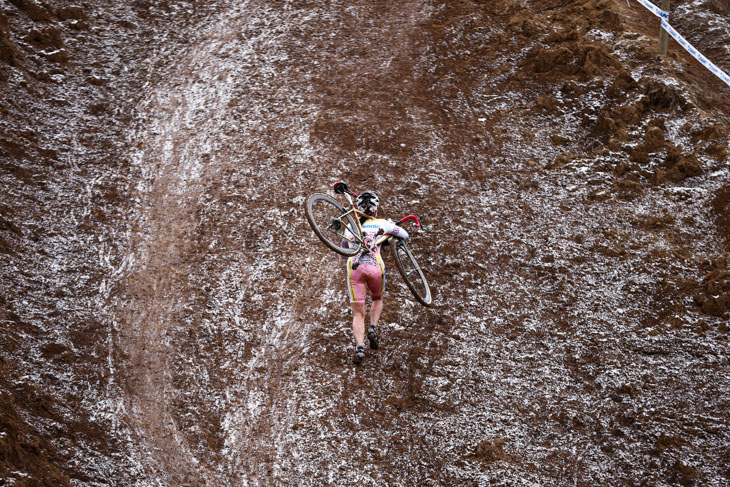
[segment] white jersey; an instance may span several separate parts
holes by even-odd
[[[370,246],[383,234],[391,235],[398,238],[405,240],[409,238],[407,231],[400,227],[390,220],[374,218],[369,218],[362,224],[363,236],[364,242]],[[379,259],[380,247],[379,245],[374,248],[372,252],[358,253],[353,259],[353,263],[378,265],[382,265],[382,261]],[[346,231],[346,237],[351,237],[350,233]],[[348,242],[345,241],[343,246],[347,246]]]

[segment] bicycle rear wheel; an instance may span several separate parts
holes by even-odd
[[[394,246],[397,267],[406,284],[416,299],[425,306],[430,306],[432,303],[432,296],[430,288],[424,275],[413,256],[403,241],[397,240]]]
[[[324,194],[315,193],[308,198],[305,203],[305,211],[308,222],[320,240],[337,253],[346,256],[354,256],[360,248],[362,240],[360,230],[352,214],[338,203],[334,198]],[[350,247],[343,247],[342,242],[347,242]]]

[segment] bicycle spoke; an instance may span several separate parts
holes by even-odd
[[[342,233],[338,232],[339,228],[333,228],[333,225],[330,225],[327,229],[329,232],[345,241],[352,243],[356,242],[355,241],[354,237],[346,237],[344,233]],[[346,224],[344,225],[347,230],[351,230],[350,229]],[[350,231],[351,235],[354,232]]]
[[[353,217],[352,210],[345,209],[329,196],[321,194],[314,194],[308,198],[305,207],[307,219],[319,238],[334,251],[346,256],[354,255],[359,247],[359,230]]]
[[[356,240],[352,238],[348,238],[344,236],[344,234],[334,232],[330,232],[334,235],[340,238],[340,239],[350,243],[353,244],[357,241]]]
[[[416,263],[414,258],[404,244],[396,243],[396,259],[400,273],[413,294],[421,303],[427,306],[431,304],[431,292],[423,274]]]

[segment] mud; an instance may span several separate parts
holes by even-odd
[[[601,0],[559,1],[344,2],[190,1],[54,2],[15,0],[0,3],[0,325],[0,485],[725,485],[728,481],[728,318],[730,314],[730,171],[730,100],[728,88],[674,44],[666,58],[657,57],[657,20],[636,2]],[[431,282],[437,305],[427,310],[412,299],[389,258],[386,305],[380,326],[381,347],[355,368],[342,262],[316,240],[301,211],[307,194],[326,191],[335,180],[378,191],[387,217],[418,213],[426,230],[413,233],[411,245]],[[694,2],[672,7],[672,24],[720,67],[730,71],[728,10],[722,2]]]

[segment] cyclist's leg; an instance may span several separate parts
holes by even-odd
[[[382,296],[378,298],[373,298],[370,310],[370,326],[376,326],[379,320],[383,307],[383,301]]]
[[[364,320],[366,311],[365,300],[367,286],[363,280],[363,272],[367,266],[358,266],[357,269],[352,270],[352,257],[348,261],[348,290],[353,312],[353,318],[352,327],[357,347],[363,344],[365,332],[364,327]]]
[[[366,309],[364,300],[363,302],[351,302],[353,313],[353,321],[352,326],[355,339],[356,342],[356,346],[364,344],[365,330],[364,321]]]
[[[370,311],[370,322],[371,326],[377,325],[383,308],[383,298],[382,300],[386,282],[384,265],[381,256],[377,254],[378,267],[372,266],[368,278],[368,287],[370,291],[372,301]]]
[[[385,283],[382,262],[378,259],[378,265],[370,265],[367,274],[367,282],[372,301],[370,309],[370,326],[367,333],[368,339],[371,349],[379,349],[379,343],[376,328],[378,322],[383,308],[383,299],[382,299]]]
[[[370,312],[370,325],[368,329],[367,336],[369,344],[371,349],[379,349],[379,340],[376,328],[376,326],[383,308],[383,301],[381,297],[373,300],[371,305]]]

